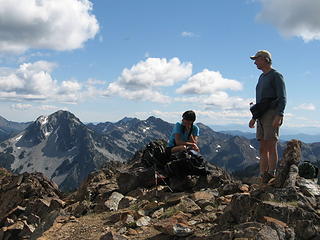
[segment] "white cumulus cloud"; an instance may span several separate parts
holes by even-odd
[[[260,0],[263,6],[262,11],[258,16],[258,19],[268,22],[272,24],[284,35],[289,37],[294,36],[301,37],[305,41],[316,40],[320,40],[320,0]]]
[[[20,65],[19,68],[8,75],[4,75],[0,76],[0,91],[10,93],[14,93],[18,95],[32,95],[36,96],[38,95],[41,99],[42,95],[51,94],[56,87],[56,82],[52,78],[50,74],[53,69],[54,69],[55,65],[54,63],[43,61],[39,61],[34,63],[25,63]]]
[[[38,107],[38,109],[46,111],[55,111],[60,109],[62,109],[58,107],[53,105],[42,105]]]
[[[198,36],[195,34],[196,33],[190,32],[185,31],[181,33],[181,36],[184,37],[189,37],[190,38]]]
[[[65,93],[78,92],[80,89],[81,91],[81,84],[76,81],[63,81],[60,87],[59,92],[65,94]]]
[[[109,84],[107,88],[106,95],[112,95],[116,94],[129,99],[146,100],[157,102],[168,102],[170,97],[163,95],[158,88],[171,86],[178,82],[187,78],[192,74],[192,63],[181,63],[178,58],[173,58],[170,60],[163,58],[148,58],[144,61],[141,61],[129,69],[125,68],[122,73],[116,81]]]
[[[90,97],[97,96],[98,90],[93,85],[89,85],[84,88],[81,83],[76,80],[67,80],[60,82],[57,80],[53,79],[52,74],[53,70],[57,67],[55,63],[44,61],[39,61],[32,63],[23,63],[16,69],[12,69],[4,71],[0,71],[0,99],[21,101],[25,100],[34,101],[52,101],[68,103],[76,103],[84,97]],[[93,80],[88,80],[88,83],[93,83]],[[103,91],[101,88],[100,92],[100,96],[102,95]]]
[[[29,49],[40,49],[69,50],[81,48],[86,41],[94,37],[99,30],[99,25],[95,16],[91,13],[92,9],[92,3],[88,0],[0,0],[0,51],[21,53]]]
[[[196,96],[178,97],[174,99],[179,102],[184,102],[192,104],[192,103],[196,103],[199,105],[201,105],[206,108],[213,109],[211,108],[226,110],[232,110],[249,109],[249,104],[252,99],[245,99],[238,97],[230,96],[226,93],[221,91],[207,96]],[[249,112],[249,110],[246,111]]]
[[[208,124],[226,125],[227,124],[240,124],[247,125],[248,121],[250,118],[250,113],[245,110],[238,111],[230,110],[215,111],[209,110],[201,110],[194,108],[197,118],[197,122]],[[182,114],[186,109],[179,112],[167,112],[158,110],[154,110],[149,112],[135,112],[135,116],[141,119],[149,118],[147,117],[152,116],[158,117],[166,121],[174,123],[178,121],[182,118]]]
[[[200,104],[206,108],[213,109],[211,108],[222,109],[232,109],[236,110],[248,108],[250,100],[231,96],[225,91],[229,90],[236,91],[242,90],[243,87],[241,83],[236,80],[228,79],[223,77],[220,72],[216,71],[211,71],[205,68],[203,71],[196,74],[192,76],[180,87],[175,91],[179,94],[184,94],[185,96],[180,97],[176,97],[175,100],[179,102],[184,102],[195,103]]]
[[[17,110],[27,110],[33,107],[32,106],[31,104],[25,104],[17,103],[19,104],[15,104],[11,105],[11,108]]]
[[[89,86],[98,85],[104,85],[105,83],[105,81],[99,80],[93,78],[89,78],[87,81],[87,83]]]
[[[294,109],[299,110],[305,110],[312,111],[316,110],[316,106],[315,108],[314,104],[310,103],[304,103],[299,105],[295,107],[294,108]]]
[[[210,71],[208,69],[204,69],[203,71],[194,75],[188,79],[187,83],[183,85],[179,88],[176,91],[181,94],[213,94],[216,92],[220,90],[226,89],[235,90],[240,90],[242,89],[242,85],[239,81],[223,78],[220,72]]]
[[[208,97],[204,99],[204,104],[208,106],[218,107],[224,109],[235,109],[233,110],[240,109],[248,109],[250,100],[248,99],[244,99],[239,97],[229,96],[227,93],[223,92],[218,92],[214,94],[212,94]]]

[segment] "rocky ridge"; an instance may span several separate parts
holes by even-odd
[[[28,237],[32,234],[36,234],[44,228],[46,224],[51,224],[56,217],[60,210],[66,204],[61,200],[62,195],[58,189],[57,185],[50,181],[40,173],[26,173],[19,175],[14,174],[1,167],[0,172],[0,239],[29,239]]]
[[[102,240],[113,239],[144,239],[155,240],[184,239],[190,240],[243,239],[306,239],[315,240],[320,238],[320,187],[314,181],[298,177],[297,168],[301,155],[301,143],[297,141],[290,141],[283,155],[282,165],[277,176],[266,184],[257,184],[247,185],[235,180],[224,170],[214,165],[209,166],[210,174],[206,177],[189,176],[183,179],[163,178],[158,174],[155,182],[155,172],[142,166],[141,161],[141,153],[137,152],[131,162],[125,164],[117,162],[108,164],[105,168],[91,174],[76,192],[63,197],[51,182],[39,175],[13,175],[5,171],[1,171],[1,185],[0,198],[5,199],[12,190],[13,196],[19,196],[18,200],[0,202],[0,239],[38,239],[42,240],[65,239],[98,239]],[[48,203],[40,205],[44,211],[35,210],[31,212],[32,199]],[[27,179],[37,179],[47,183],[43,185],[26,184]],[[35,194],[34,186],[36,186],[40,195]],[[29,186],[28,192],[25,186]]]

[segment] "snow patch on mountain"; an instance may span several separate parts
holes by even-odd
[[[143,132],[145,132],[149,130],[150,128],[151,127],[147,127],[143,129]]]
[[[38,120],[39,121],[41,125],[46,125],[44,124],[48,123],[48,117],[46,116],[40,116]]]
[[[47,138],[51,133],[52,132],[50,132],[46,132],[44,133]]]
[[[23,136],[23,134],[22,134],[14,139],[16,140],[14,141],[18,142]]]
[[[70,159],[74,154],[74,148],[72,153],[71,151],[63,153],[55,152],[55,149],[47,150],[46,147],[48,143],[48,139],[44,139],[43,141],[36,145],[32,147],[28,148],[24,148],[18,147],[14,144],[12,145],[13,151],[14,156],[24,156],[19,158],[15,158],[14,162],[11,165],[12,170],[22,172],[41,172],[45,175],[50,178],[56,170],[66,159]],[[59,181],[54,181],[58,184],[62,183]]]

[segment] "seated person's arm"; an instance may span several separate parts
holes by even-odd
[[[197,143],[197,141],[198,137],[194,136],[191,135],[190,137],[190,141],[184,142],[186,141],[184,141],[180,138],[180,134],[176,133],[178,134],[175,134],[175,142],[177,146],[185,145],[187,149],[189,147],[190,147],[195,150],[198,151],[199,151],[199,149],[196,143]]]
[[[198,136],[195,136],[191,135],[190,138],[190,142],[192,142],[193,143],[192,148],[194,150],[199,152],[200,150],[197,144],[198,144]]]
[[[190,142],[192,142],[196,144],[198,143],[198,136],[195,136],[191,135],[190,138]]]

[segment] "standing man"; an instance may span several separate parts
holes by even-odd
[[[262,182],[267,183],[271,178],[275,176],[275,172],[278,159],[277,144],[279,137],[279,129],[283,121],[284,110],[286,105],[286,92],[284,80],[282,75],[274,69],[272,67],[272,58],[270,52],[264,50],[260,50],[255,55],[250,57],[254,62],[258,69],[262,71],[256,86],[256,103],[260,103],[264,99],[274,99],[269,109],[258,119],[252,118],[249,123],[249,128],[254,128],[257,121],[257,129],[256,136],[258,141],[260,141],[260,171]]]

